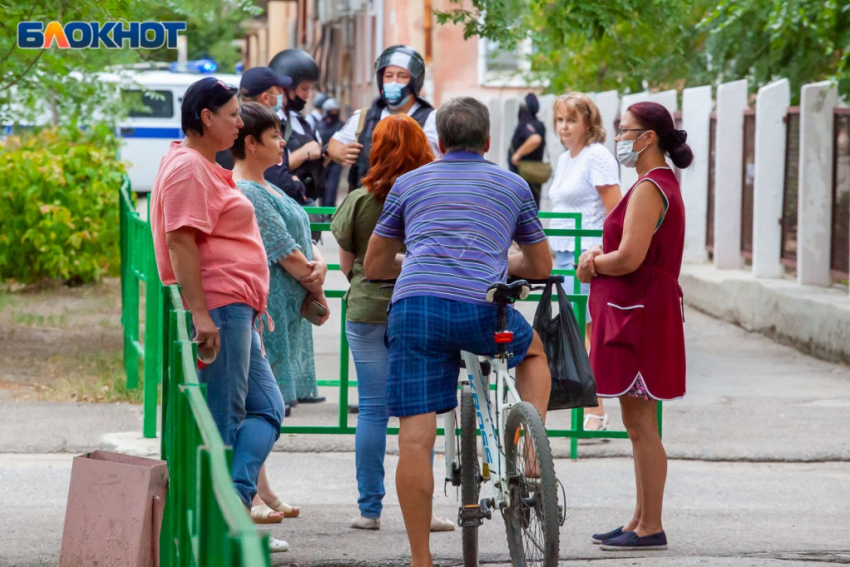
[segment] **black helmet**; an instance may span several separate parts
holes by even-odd
[[[394,65],[407,69],[411,74],[410,88],[415,96],[419,96],[425,80],[425,63],[422,57],[416,50],[409,46],[403,45],[395,45],[384,50],[375,63],[376,80],[378,85],[379,91],[383,91],[383,81],[382,70],[389,66]]]
[[[320,72],[318,65],[311,55],[304,51],[299,49],[287,49],[274,56],[268,65],[274,72],[292,78],[292,89],[296,88],[299,84],[305,81],[312,81],[314,82],[319,80]]]

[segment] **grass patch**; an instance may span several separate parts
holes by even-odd
[[[112,403],[124,402],[138,404],[143,403],[143,378],[140,374],[138,389],[127,389],[122,352],[106,353],[56,357],[51,361],[55,366],[55,374],[63,376],[49,385],[39,385],[40,398],[49,400]]]

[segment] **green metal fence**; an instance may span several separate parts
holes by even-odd
[[[326,297],[340,299],[341,307],[339,378],[330,380],[322,379],[318,381],[319,386],[339,387],[338,423],[332,426],[282,426],[282,433],[291,434],[324,434],[347,435],[354,434],[357,428],[348,423],[348,412],[349,388],[357,386],[356,380],[350,380],[349,348],[345,332],[345,324],[347,303],[344,297],[347,290],[325,290]],[[603,438],[628,438],[626,431],[589,431],[584,429],[584,409],[578,408],[571,411],[571,425],[569,429],[547,429],[550,437],[570,438],[570,454],[572,459],[578,459],[578,439]],[[581,249],[581,238],[601,236],[601,230],[581,229],[582,217],[581,213],[565,213],[541,212],[538,216],[542,219],[566,218],[575,220],[575,229],[543,229],[546,236],[561,236],[574,237],[576,241],[574,261],[577,265]],[[580,293],[580,282],[574,277],[573,290],[567,297],[572,302],[579,328],[583,337],[585,331],[587,296]],[[308,214],[326,215],[333,214],[335,207],[307,207]],[[312,231],[330,231],[330,223],[311,223]],[[575,269],[555,269],[552,273],[556,275],[575,276]],[[659,430],[661,434],[662,412],[662,405],[659,401],[657,408]],[[539,302],[541,294],[532,294],[525,301]],[[391,427],[387,429],[389,434],[398,435],[398,428]],[[329,270],[340,270],[339,264],[329,264]],[[443,429],[438,427],[438,435],[443,435]],[[557,301],[557,297],[553,295],[553,301]]]
[[[197,379],[195,346],[189,336],[189,313],[183,309],[179,288],[175,286],[162,286],[157,272],[149,223],[137,213],[129,183],[125,178],[120,191],[121,254],[122,262],[122,321],[124,326],[125,364],[128,386],[138,387],[139,362],[144,362],[144,433],[146,437],[156,437],[157,393],[162,382],[162,458],[168,462],[170,481],[165,505],[160,541],[160,564],[166,567],[269,567],[268,536],[259,533],[234,489],[230,472],[232,457],[230,448],[224,446],[206,403],[204,389]],[[140,342],[140,286],[144,283],[144,342]]]
[[[168,462],[170,478],[160,541],[162,567],[269,567],[268,535],[259,533],[234,489],[230,472],[232,460],[231,449],[224,445],[206,403],[204,387],[198,383],[196,365],[196,345],[189,340],[190,314],[184,310],[178,285],[164,287],[163,313],[167,322],[162,335],[163,419],[162,458]]]
[[[125,370],[128,388],[137,388],[139,384],[140,362],[144,362],[144,394],[143,435],[147,438],[156,438],[157,408],[160,374],[162,323],[162,307],[161,284],[158,274],[154,253],[152,236],[149,223],[137,212],[129,180],[126,176],[119,192],[122,307],[122,321],[124,337],[124,354]],[[144,342],[140,342],[140,291],[144,283]]]

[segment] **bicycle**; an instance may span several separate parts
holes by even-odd
[[[462,529],[464,567],[478,567],[478,529],[485,519],[492,519],[492,510],[500,510],[505,523],[509,550],[513,566],[539,565],[543,567],[555,567],[558,561],[559,547],[559,528],[564,522],[564,506],[559,506],[554,465],[547,433],[541,416],[533,405],[520,399],[515,380],[508,372],[508,359],[514,356],[508,350],[513,338],[512,332],[505,330],[507,306],[530,295],[532,283],[545,283],[549,280],[535,281],[518,280],[511,283],[495,283],[488,288],[487,300],[497,305],[498,326],[494,338],[499,351],[493,357],[482,357],[466,352],[461,352],[469,380],[463,380],[460,404],[460,439],[458,444],[456,433],[457,419],[455,411],[444,414],[446,482],[461,488],[461,505],[458,516],[458,524]],[[481,483],[491,482],[493,493],[491,497],[479,500]],[[495,371],[495,420],[490,397],[490,377]],[[484,461],[479,464],[476,431],[480,427]]]

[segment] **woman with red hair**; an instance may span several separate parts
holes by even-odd
[[[363,187],[349,193],[334,215],[331,228],[340,248],[340,267],[351,283],[345,298],[348,304],[346,315],[346,334],[357,371],[359,414],[355,437],[356,475],[358,483],[360,515],[350,524],[353,528],[379,530],[384,494],[384,460],[388,419],[386,396],[388,357],[384,339],[387,327],[387,310],[391,295],[381,291],[381,284],[369,282],[365,275],[363,264],[369,241],[383,209],[384,200],[398,178],[434,160],[434,155],[424,131],[414,119],[405,114],[396,114],[381,120],[374,129],[369,172],[361,181]],[[432,531],[453,530],[454,524],[435,515],[431,524]],[[403,261],[401,253],[396,261]]]

